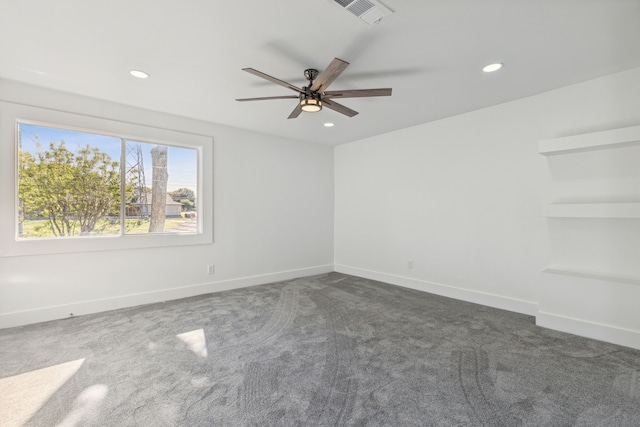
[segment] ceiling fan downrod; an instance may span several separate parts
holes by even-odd
[[[309,112],[319,112],[322,108],[322,96],[320,92],[310,90],[314,81],[317,77],[319,73],[317,69],[307,69],[303,72],[305,77],[309,82],[308,87],[303,87],[304,93],[300,93],[300,107],[302,111]]]
[[[319,73],[317,69],[307,69],[304,71],[304,75],[307,80],[309,80],[309,87],[313,86],[313,82],[317,77]]]

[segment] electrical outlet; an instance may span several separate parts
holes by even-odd
[[[407,264],[407,268],[409,269],[413,269],[413,260],[408,260]]]
[[[215,274],[215,265],[211,264],[207,266],[207,272],[210,276],[211,275]]]

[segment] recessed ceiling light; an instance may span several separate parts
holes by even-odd
[[[147,73],[143,71],[139,70],[130,70],[129,74],[137,78],[144,79],[148,78],[150,75]]]
[[[496,71],[502,68],[504,64],[502,63],[495,63],[487,65],[483,68],[484,73],[485,72],[487,72],[487,73]]]
[[[334,125],[334,123],[328,122],[323,124],[325,125],[323,126],[328,127],[333,127]]]

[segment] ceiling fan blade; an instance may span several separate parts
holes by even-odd
[[[284,99],[298,99],[298,96],[294,95],[290,95],[286,96],[276,96],[266,97],[246,98],[236,99],[236,101],[244,102],[245,101],[254,101],[263,100]]]
[[[387,96],[391,96],[392,92],[392,88],[381,88],[377,89],[367,89],[355,90],[333,91],[328,91],[324,92],[323,99],[330,98],[345,98],[366,97]]]
[[[334,58],[334,59],[324,71],[319,75],[310,88],[311,91],[324,92],[327,88],[349,65],[349,63],[338,58]]]
[[[305,93],[302,89],[295,86],[291,84],[268,75],[252,68],[243,68],[242,70],[259,77],[274,83],[290,89],[300,93]]]
[[[349,117],[353,117],[359,113],[349,108],[328,99],[323,99],[323,105],[335,111],[345,115]]]
[[[302,113],[302,109],[300,104],[298,103],[297,105],[288,117],[288,119],[292,119],[296,118]]]

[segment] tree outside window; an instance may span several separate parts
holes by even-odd
[[[23,239],[42,238],[117,236],[127,234],[166,233],[198,233],[194,215],[184,215],[183,211],[197,212],[188,208],[196,209],[198,151],[194,149],[142,141],[132,141],[116,136],[22,123],[18,123],[18,237]],[[173,193],[184,195],[184,202],[173,197]]]

